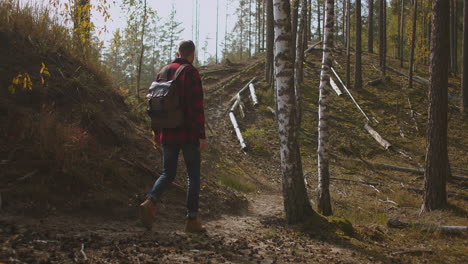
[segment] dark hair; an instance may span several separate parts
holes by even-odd
[[[195,51],[195,44],[190,40],[185,40],[180,42],[178,50],[180,55],[182,58],[186,58],[190,55]]]

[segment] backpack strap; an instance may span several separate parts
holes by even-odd
[[[161,79],[165,81],[169,81],[168,78],[168,66],[165,66],[160,72],[157,78],[157,79]],[[182,71],[183,71],[185,67],[189,65],[190,64],[181,64],[176,71],[174,75],[173,80],[177,80],[177,79]]]
[[[182,64],[182,66],[181,64],[175,73],[174,77],[173,78],[174,81],[177,80],[180,74],[188,64]]]

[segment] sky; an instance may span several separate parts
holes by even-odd
[[[200,5],[200,23],[199,42],[200,46],[199,59],[204,60],[201,49],[206,39],[209,38],[207,50],[211,55],[215,55],[216,45],[216,31],[217,9],[217,1],[219,1],[219,16],[218,57],[221,57],[222,48],[221,44],[224,39],[225,33],[226,17],[227,19],[227,33],[231,32],[236,20],[235,16],[233,15],[238,4],[238,0],[198,0]],[[185,40],[192,39],[192,26],[193,12],[194,8],[193,4],[196,0],[148,0],[147,4],[157,11],[158,16],[163,21],[167,18],[172,8],[172,3],[176,6],[177,14],[176,20],[182,23],[181,27],[185,29],[181,34],[181,38]],[[105,23],[101,15],[97,11],[93,11],[92,16],[92,21],[96,26],[97,30],[107,27],[107,31],[98,37],[107,43],[112,38],[112,33],[118,28],[124,28],[126,23],[126,14],[125,10],[121,8],[121,4],[122,0],[116,0],[111,5],[110,11],[111,19]],[[41,4],[50,2],[47,0],[29,0],[29,2],[37,3]],[[91,3],[97,2],[99,0],[91,0]],[[68,0],[57,0],[63,3]]]

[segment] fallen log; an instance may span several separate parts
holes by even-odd
[[[322,44],[322,41],[320,41],[316,43],[312,45],[312,46],[305,50],[305,53],[308,53],[315,49],[316,46]]]
[[[234,114],[235,113],[231,112],[229,114],[231,122],[233,126],[237,137],[241,146],[241,148],[244,152],[245,151],[247,150],[247,146],[244,140],[238,124]]]
[[[377,79],[371,80],[367,82],[367,85],[374,86],[379,84],[383,82],[383,78],[379,78]]]
[[[350,92],[344,84],[339,76],[332,66],[331,69],[335,76],[338,80],[344,89],[348,94],[351,98],[354,103],[360,111],[369,122],[371,122],[371,121],[360,106],[356,101]]]
[[[239,95],[247,89],[248,89],[250,84],[254,82],[256,79],[256,77],[253,78],[240,90],[230,99],[229,104],[229,105],[235,101],[236,99],[237,101],[238,95]]]
[[[343,94],[337,85],[331,77],[330,78],[330,85],[339,97],[340,96]]]
[[[407,228],[414,228],[429,232],[439,232],[447,234],[464,234],[468,232],[468,226],[439,226],[426,224],[412,223],[407,223],[400,221],[396,219],[391,219],[387,221],[387,226],[391,228],[396,228],[400,229]]]
[[[405,255],[422,256],[424,254],[433,254],[435,253],[431,250],[418,249],[416,250],[412,250],[400,251],[391,253],[391,255],[395,256],[400,255]]]
[[[238,93],[238,97],[236,102],[238,102],[239,108],[241,115],[242,118],[245,118],[244,106],[242,102],[239,94]]]
[[[215,70],[203,72],[200,73],[201,76],[214,73],[226,71],[234,71],[237,69],[229,68],[225,68],[221,69]]]
[[[251,84],[250,82],[249,87],[251,96],[253,103],[253,105],[254,107],[258,105],[259,104],[258,99],[256,95],[255,88],[252,82]]]
[[[386,140],[376,131],[366,123],[364,127],[369,134],[382,146],[386,149],[389,149],[392,145]]]

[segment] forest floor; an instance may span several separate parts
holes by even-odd
[[[363,129],[363,118],[346,95],[331,100],[331,139],[332,151],[342,158],[332,160],[331,169],[332,180],[331,191],[334,214],[351,221],[355,229],[354,235],[322,233],[308,233],[299,226],[288,226],[284,220],[279,163],[276,121],[267,106],[274,107],[273,92],[263,80],[264,61],[261,55],[237,64],[224,64],[201,69],[205,87],[207,126],[209,146],[202,163],[202,184],[212,181],[246,199],[232,197],[229,209],[219,208],[218,197],[204,191],[219,185],[209,183],[202,187],[200,215],[209,232],[201,235],[184,233],[184,205],[185,191],[177,187],[168,192],[158,210],[158,219],[152,231],[147,231],[141,226],[135,213],[139,200],[135,199],[128,208],[117,210],[110,216],[78,211],[69,213],[54,212],[39,216],[6,212],[0,216],[0,262],[9,263],[462,263],[466,261],[468,245],[465,235],[447,235],[436,232],[421,231],[416,228],[404,229],[392,229],[386,226],[388,219],[397,219],[408,222],[441,225],[468,225],[466,181],[454,181],[449,184],[449,191],[458,195],[449,199],[451,205],[448,209],[420,216],[421,195],[413,190],[422,187],[422,175],[379,169],[368,162],[378,162],[417,168],[424,162],[425,95],[427,88],[417,85],[415,89],[402,92],[404,79],[389,72],[391,80],[377,87],[366,85],[363,91],[353,93],[360,104],[378,123],[375,128],[406,156],[381,148]],[[316,157],[318,82],[321,54],[318,50],[307,55],[305,74],[303,109],[303,131],[301,138],[303,164],[312,204],[315,199],[316,173]],[[227,115],[228,100],[253,77],[257,78],[255,85],[261,104],[258,108],[253,108],[248,98],[243,96],[246,118],[237,118],[250,150],[245,153],[241,151]],[[467,154],[467,123],[456,114],[456,103],[450,102],[450,156],[452,163],[454,174],[466,174]],[[364,83],[379,75],[372,65],[373,56],[366,54],[368,60],[364,60]],[[410,110],[406,100],[407,93],[412,101],[412,111],[416,112],[416,121],[408,114]],[[185,183],[183,166],[180,162],[178,175],[179,185]],[[336,53],[337,64],[344,65],[343,57]],[[343,69],[338,66],[337,70],[343,78]],[[427,79],[427,73],[417,73]],[[142,198],[140,192],[134,197]]]

